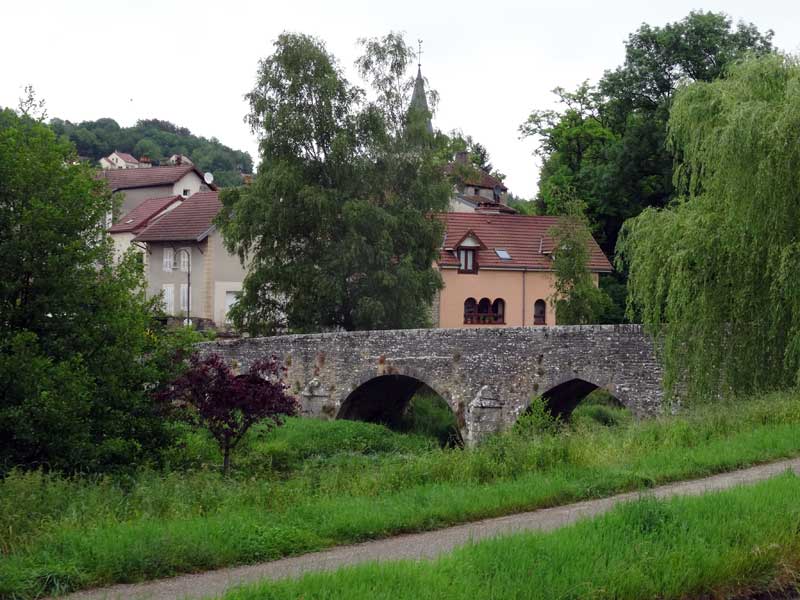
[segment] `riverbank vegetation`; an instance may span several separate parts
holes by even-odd
[[[378,425],[343,421],[290,420],[284,427],[265,432],[254,426],[242,443],[231,479],[217,473],[221,459],[217,445],[203,432],[180,424],[179,443],[170,449],[164,462],[173,466],[163,471],[144,470],[126,476],[66,477],[38,472],[13,472],[0,483],[0,528],[3,532],[0,565],[0,598],[29,598],[97,585],[140,580],[270,559],[398,533],[433,529],[461,522],[609,495],[618,491],[647,488],[659,483],[709,474],[800,454],[800,401],[795,393],[770,396],[729,405],[694,409],[680,415],[639,422],[581,416],[566,424],[551,423],[543,427],[541,418],[528,418],[514,430],[467,449],[442,448],[433,438],[394,433]],[[597,403],[604,408],[579,409],[578,414],[594,411],[608,416],[623,412]]]
[[[753,593],[780,592],[800,583],[800,535],[796,526],[800,520],[800,478],[788,474],[766,482],[695,498],[679,498],[661,502],[648,498],[618,506],[606,515],[552,532],[519,534],[469,545],[435,561],[407,561],[365,565],[329,573],[307,575],[301,579],[247,586],[224,595],[224,600],[250,600],[304,598],[391,600],[435,598],[441,600],[469,597],[477,600],[500,598],[552,599],[613,598],[618,600],[704,598],[751,598]]]

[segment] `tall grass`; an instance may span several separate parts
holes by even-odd
[[[800,478],[786,474],[768,482],[696,498],[682,498],[663,501],[648,499],[619,506],[604,516],[546,534],[520,534],[467,546],[433,562],[395,562],[367,565],[275,583],[265,583],[241,588],[225,595],[224,600],[308,599],[429,599],[444,600],[468,597],[475,600],[505,598],[547,599],[610,598],[621,600],[740,597],[756,592],[764,593],[800,583]]]
[[[38,473],[13,473],[0,483],[0,598],[29,598],[53,592],[271,559],[339,544],[446,525],[599,496],[683,478],[700,476],[779,458],[800,455],[800,402],[795,395],[771,395],[761,400],[701,409],[683,415],[605,427],[590,418],[535,434],[526,428],[490,439],[477,448],[461,450],[432,447],[428,442],[405,438],[377,425],[304,421],[249,440],[240,458],[236,478],[225,479],[216,474],[212,447],[196,433],[172,459],[186,471],[163,473],[143,471],[131,479],[64,478]]]

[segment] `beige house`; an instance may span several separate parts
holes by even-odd
[[[226,324],[228,311],[241,291],[245,272],[237,257],[228,253],[223,244],[221,236],[213,222],[221,207],[217,191],[202,191],[166,208],[132,239],[133,243],[143,247],[147,255],[147,292],[149,296],[162,295],[165,312],[169,315],[211,320],[220,328]]]
[[[551,299],[554,293],[554,276],[552,262],[554,243],[549,231],[557,224],[557,217],[521,215],[471,211],[446,213],[440,216],[446,227],[445,238],[437,263],[444,285],[433,308],[434,325],[441,328],[472,327],[551,326],[556,324],[556,313]],[[600,273],[610,273],[613,268],[596,242],[591,240],[589,268],[597,286]]]

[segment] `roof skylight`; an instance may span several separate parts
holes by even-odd
[[[500,248],[496,248],[495,251],[496,255],[502,260],[511,260],[511,256],[507,250],[505,249]]]

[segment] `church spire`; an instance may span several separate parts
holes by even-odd
[[[424,111],[427,115],[427,119],[426,128],[429,133],[433,132],[432,124],[430,118],[430,112],[427,101],[424,79],[421,74],[421,57],[422,53],[421,46],[422,40],[418,40],[419,45],[418,58],[418,71],[415,82],[412,96],[409,107],[409,111]]]

